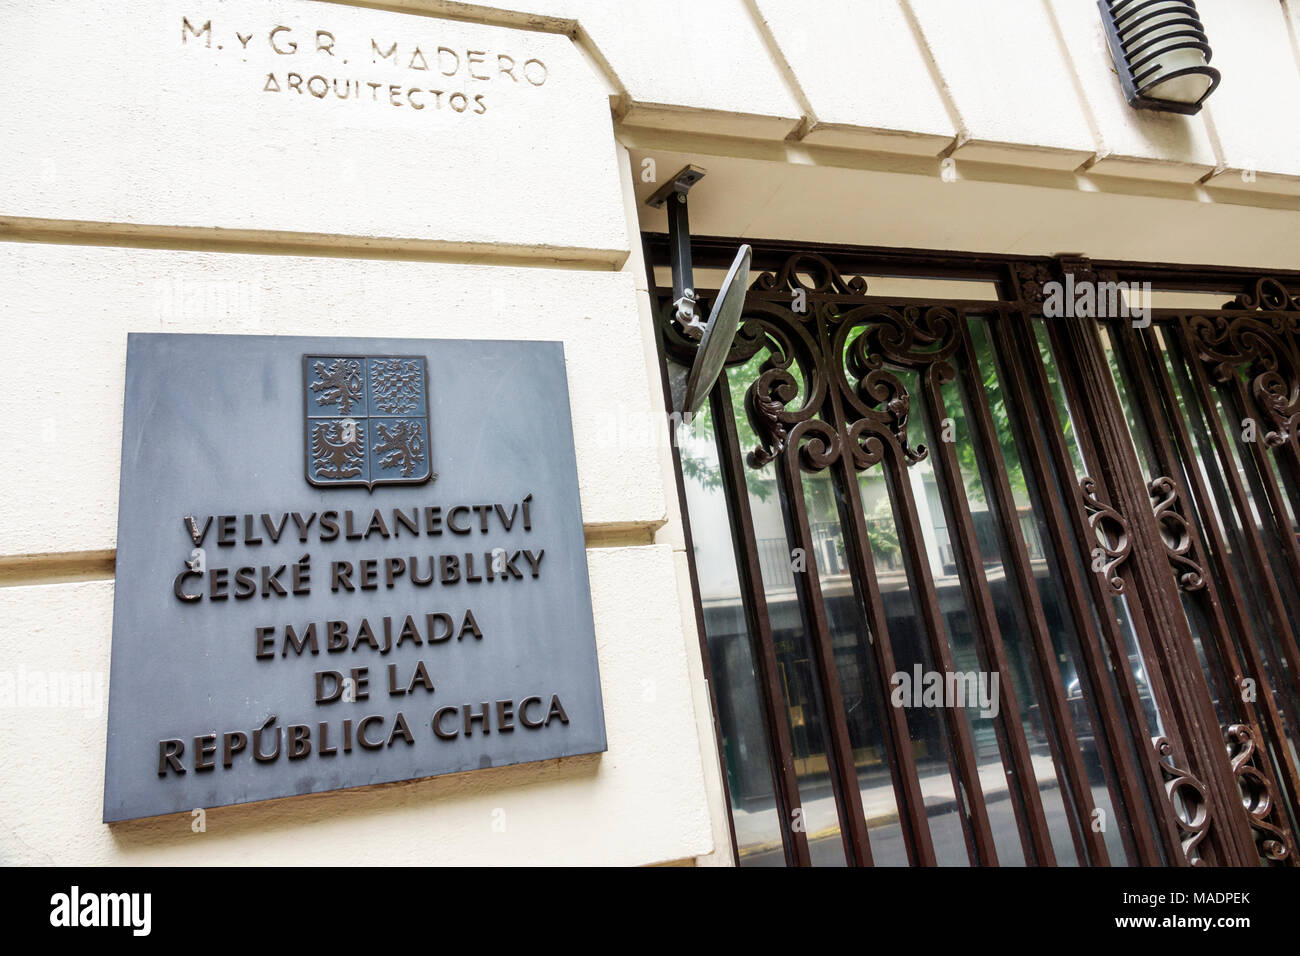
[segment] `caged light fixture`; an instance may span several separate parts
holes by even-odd
[[[1193,0],[1098,0],[1111,52],[1127,101],[1135,108],[1190,114],[1199,112],[1204,101],[1220,82],[1220,73],[1209,65],[1211,49]]]

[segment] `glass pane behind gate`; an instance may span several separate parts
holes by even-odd
[[[678,429],[681,464],[695,547],[695,559],[723,757],[740,865],[784,865],[783,841],[773,785],[773,770],[767,741],[753,648],[754,637],[748,631],[732,543],[711,419],[707,406],[691,425]]]
[[[1280,691],[1283,728],[1297,725],[1295,636],[1300,627],[1300,451],[1264,451],[1234,440],[1240,417],[1260,386],[1240,363],[1220,382],[1187,362],[1192,317],[1163,315],[1141,335],[1114,321],[1093,333],[1044,320],[1033,295],[1060,264],[967,257],[942,294],[960,296],[968,278],[985,294],[946,302],[919,298],[952,261],[941,254],[822,247],[809,251],[760,243],[740,347],[758,351],[728,370],[714,410],[730,408],[731,420],[720,436],[706,415],[683,445],[682,465],[725,770],[742,865],[780,863],[806,839],[814,865],[841,865],[869,854],[877,866],[934,858],[935,863],[1169,863],[1179,852],[1151,741],[1169,732],[1180,752],[1192,721],[1157,662],[1180,653],[1146,598],[1096,574],[1098,535],[1132,527],[1132,481],[1159,484],[1176,415],[1194,452],[1175,478],[1196,476],[1198,501],[1179,504],[1200,535],[1213,522],[1240,598],[1228,616],[1253,634],[1225,634],[1224,612],[1186,592],[1179,595],[1221,725],[1258,718],[1237,706],[1225,659],[1259,641],[1261,677]],[[1007,692],[995,716],[968,701],[893,708],[894,677],[952,671],[985,675],[995,666]],[[1058,349],[1101,346],[1139,469],[1091,407],[1070,408],[1093,393]],[[1298,761],[1275,716],[1259,752],[1276,771]],[[1118,539],[1101,537],[1103,556],[1125,581],[1146,579],[1149,562],[1128,563]],[[748,394],[761,373],[780,367],[793,374],[799,393],[787,400],[787,387]],[[912,270],[906,291],[871,267],[891,258]],[[1298,322],[1261,317],[1266,333],[1293,336]],[[1200,331],[1216,336],[1241,316],[1222,312]],[[797,839],[775,808],[798,800]],[[1277,310],[1281,293],[1240,311]],[[815,437],[808,456],[800,452],[803,432]]]

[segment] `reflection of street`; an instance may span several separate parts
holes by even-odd
[[[890,781],[882,775],[860,791],[868,823],[868,833],[875,866],[907,865],[905,843],[896,815],[894,791]],[[920,781],[938,861],[948,865],[970,865],[959,825],[934,827],[936,819],[956,812],[951,776],[945,769],[933,768],[932,773],[923,769]],[[802,801],[813,865],[844,866],[844,854],[833,796],[828,787]],[[769,835],[775,831],[775,808],[752,811],[733,808],[736,835],[744,866],[785,866],[781,845],[771,845]],[[994,762],[981,767],[980,780],[993,833],[1004,834],[1003,845],[1019,841],[1019,831],[1002,768]],[[1058,865],[1078,865],[1069,835],[1070,827],[1061,800],[1044,800],[1044,810],[1048,831],[1052,834]],[[1126,865],[1122,841],[1112,819],[1103,833],[1111,865]],[[1032,760],[1042,791],[1056,790],[1055,772],[1049,756],[1034,756]],[[1024,866],[1024,855],[998,854],[1000,866]],[[1093,801],[1109,806],[1104,786],[1094,786]]]

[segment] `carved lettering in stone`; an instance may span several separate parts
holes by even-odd
[[[208,16],[181,16],[179,43],[205,56],[238,58],[242,63],[258,62],[260,91],[313,101],[362,103],[410,111],[481,116],[497,104],[546,85],[551,73],[546,63],[519,50],[471,49],[464,44],[393,36],[349,36],[335,30],[278,24],[252,28],[221,23]],[[272,69],[261,75],[260,66],[269,63]]]

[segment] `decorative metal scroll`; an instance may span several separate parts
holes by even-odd
[[[1270,820],[1282,820],[1274,801],[1273,782],[1261,767],[1260,754],[1256,747],[1256,733],[1250,725],[1236,724],[1227,728],[1226,737],[1232,769],[1242,796],[1242,800],[1256,838],[1256,843],[1261,859],[1268,863],[1288,863],[1293,857],[1289,831]]]
[[[751,285],[740,329],[726,365],[732,367],[746,363],[761,350],[768,352],[745,396],[745,411],[759,442],[746,457],[751,467],[761,468],[783,453],[795,454],[801,468],[814,472],[828,467],[843,454],[850,454],[855,469],[864,470],[876,465],[889,450],[911,465],[924,459],[929,450],[909,437],[912,396],[899,372],[918,372],[923,381],[944,384],[956,375],[949,361],[960,345],[959,317],[951,307],[877,304],[867,300],[867,281],[860,276],[843,276],[829,259],[813,252],[790,255],[780,269],[759,274]],[[685,358],[693,344],[671,327],[665,339],[672,355]]]
[[[1261,277],[1250,291],[1243,293],[1224,305],[1227,310],[1249,310],[1240,315],[1193,316],[1186,321],[1191,345],[1217,382],[1229,384],[1237,374],[1243,376],[1261,414],[1261,420],[1272,426],[1264,435],[1265,444],[1274,448],[1284,445],[1295,436],[1300,417],[1300,354],[1297,350],[1296,334],[1300,329],[1300,296],[1291,295],[1280,281]]]
[[[1240,294],[1226,304],[1224,308],[1233,309],[1258,310],[1270,312],[1293,311],[1300,311],[1300,295],[1292,295],[1280,280],[1267,277],[1262,277],[1257,280],[1251,290]]]
[[[1189,772],[1174,765],[1173,746],[1167,737],[1162,736],[1151,739],[1159,759],[1164,782],[1164,788],[1179,829],[1181,846],[1185,857],[1191,866],[1206,866],[1198,848],[1208,832],[1211,821],[1209,816],[1205,786]]]
[[[1153,510],[1155,519],[1161,530],[1168,559],[1173,566],[1181,589],[1190,592],[1202,590],[1207,586],[1203,569],[1192,557],[1192,539],[1188,522],[1181,512],[1181,506],[1177,487],[1171,478],[1162,476],[1148,483],[1148,491],[1155,500]]]
[[[1079,479],[1079,486],[1089,525],[1094,534],[1097,544],[1092,553],[1092,567],[1102,576],[1110,590],[1117,594],[1124,593],[1125,583],[1118,573],[1118,569],[1129,557],[1132,547],[1126,520],[1113,508],[1101,501],[1097,493],[1097,483],[1092,477],[1085,475]]]

